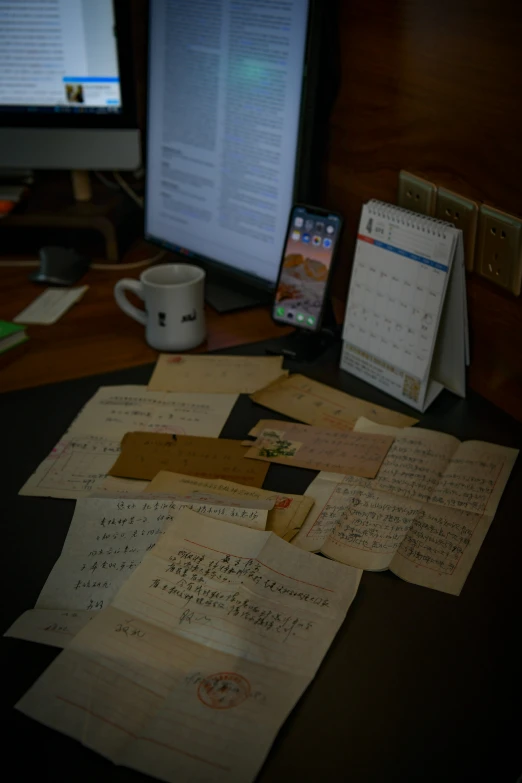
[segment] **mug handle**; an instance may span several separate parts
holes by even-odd
[[[143,300],[143,291],[141,282],[136,280],[124,278],[118,281],[115,286],[114,291],[115,300],[119,307],[128,315],[144,326],[147,320],[147,315],[145,311],[136,307],[129,302],[125,294],[125,290],[130,290]]]

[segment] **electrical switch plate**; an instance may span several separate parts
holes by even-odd
[[[398,205],[402,207],[424,215],[433,216],[435,210],[436,196],[436,186],[430,182],[406,171],[401,170],[399,174],[398,199]]]
[[[517,296],[520,295],[522,276],[522,220],[496,209],[482,205],[480,209],[478,246],[476,265],[476,270],[480,275],[510,291]]]
[[[474,260],[479,208],[478,203],[443,188],[438,188],[435,218],[452,223],[463,232],[465,264],[467,270],[472,272],[474,265]]]

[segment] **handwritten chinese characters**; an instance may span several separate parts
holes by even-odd
[[[20,490],[21,495],[73,498],[85,497],[101,485],[119,453],[121,439],[129,430],[218,436],[237,398],[235,394],[212,395],[200,394],[153,393],[140,386],[101,387],[79,413],[67,432]]]
[[[58,647],[66,647],[74,636],[94,617],[95,613],[83,610],[75,611],[52,609],[31,609],[23,613],[4,634],[8,636]]]
[[[143,499],[84,498],[78,501],[68,534],[61,554],[46,582],[36,604],[36,608],[95,611],[106,607],[123,582],[155,544],[167,525],[175,520],[187,503],[170,500],[158,500],[148,496]],[[249,527],[255,525],[256,520],[266,524],[266,511],[205,504],[192,504],[199,514]]]
[[[484,443],[469,442],[462,444],[450,436],[420,429],[394,430],[395,440],[376,478],[371,480],[322,472],[307,490],[317,501],[295,541],[296,545],[309,551],[320,551],[332,558],[358,567],[377,570],[389,567],[395,574],[415,583],[455,594],[459,594],[490,524],[517,455],[515,450]],[[390,428],[363,422],[360,426],[373,432],[389,432]]]
[[[216,783],[243,782],[254,779],[280,726],[310,682],[344,618],[357,589],[361,572],[297,550],[276,536],[205,519],[185,508],[123,585],[110,607],[96,615],[20,701],[16,708],[47,725],[64,732],[115,761],[168,781],[213,779]]]
[[[210,491],[216,495],[247,506],[254,502],[263,502],[270,503],[272,507],[268,512],[267,530],[272,531],[289,542],[293,539],[302,525],[314,502],[312,498],[305,496],[274,492],[218,479],[206,479],[174,473],[167,471],[160,471],[150,483],[145,491],[152,494],[160,492],[178,492],[193,493],[197,490],[202,491]]]

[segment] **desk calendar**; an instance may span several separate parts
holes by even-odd
[[[465,367],[469,359],[467,314],[462,233],[452,225],[377,201],[372,200],[363,207],[359,228],[344,325],[341,368],[367,381],[421,411],[427,408],[444,387],[465,397]]]

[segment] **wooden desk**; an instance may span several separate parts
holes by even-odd
[[[113,290],[115,283],[123,277],[138,278],[143,269],[104,271],[92,270],[76,285],[89,284],[89,289],[81,300],[54,325],[44,326],[31,325],[27,329],[30,338],[26,343],[11,350],[0,356],[0,391],[7,391],[41,385],[144,364],[155,361],[159,353],[145,343],[143,327],[120,310],[114,301]],[[291,330],[274,325],[267,306],[223,315],[206,306],[208,339],[196,352],[210,351],[268,339],[284,335]],[[32,269],[26,267],[14,268],[0,268],[0,319],[10,321],[45,289],[27,280]],[[141,252],[142,258],[155,253],[149,249]]]
[[[28,326],[29,341],[0,356],[0,391],[9,391],[146,364],[156,360],[158,352],[148,347],[145,341],[143,327],[125,314],[115,304],[113,290],[115,283],[122,277],[138,278],[145,267],[131,270],[107,271],[90,270],[82,282],[90,286],[82,300],[54,326]],[[502,323],[503,330],[514,338],[506,341],[502,352],[496,352],[487,332],[476,330],[472,344],[472,363],[469,374],[469,386],[522,423],[522,357],[518,350],[516,325],[508,320]],[[221,315],[207,306],[208,339],[196,352],[210,351],[269,339],[287,334],[291,330],[274,325],[267,306]],[[32,269],[26,267],[12,268],[0,267],[0,320],[11,320],[45,289],[27,280]],[[487,306],[482,285],[473,287],[469,303],[471,313]],[[142,242],[124,259],[131,262],[153,256],[156,251]],[[345,301],[333,298],[337,322],[342,322]]]

